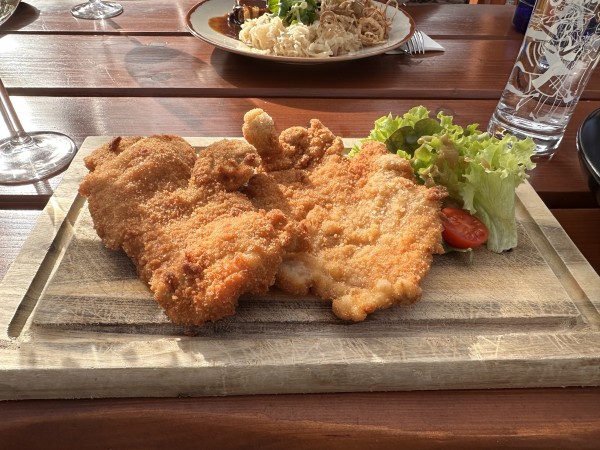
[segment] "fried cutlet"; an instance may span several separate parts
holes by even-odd
[[[154,136],[114,141],[94,151],[85,161],[90,172],[80,185],[80,193],[88,198],[89,209],[97,232],[106,246],[112,249],[123,249],[135,264],[141,279],[148,283],[156,299],[174,323],[198,325],[233,314],[239,297],[245,293],[259,294],[265,292],[273,283],[284,254],[298,244],[302,235],[283,213],[274,208],[267,211],[256,208],[249,199],[238,191],[252,176],[261,159],[253,147],[241,140],[222,140],[202,150],[197,158],[193,148],[183,139],[173,136]]]
[[[278,133],[271,117],[259,108],[244,115],[243,140],[222,140],[202,150],[198,156],[185,140],[174,136],[119,138],[96,150],[85,161],[90,172],[80,185],[80,193],[87,196],[96,231],[108,248],[124,250],[173,322],[197,325],[233,314],[239,297],[245,293],[260,294],[274,284],[290,294],[314,294],[332,302],[334,314],[345,320],[360,321],[375,310],[416,302],[421,296],[420,282],[427,273],[434,253],[442,251],[440,201],[447,195],[442,187],[427,188],[416,183],[408,161],[387,151],[383,143],[367,142],[355,157],[347,157],[342,140],[317,120],[311,120],[309,128],[293,127]]]
[[[309,128],[292,127],[277,135],[273,121],[262,109],[248,111],[244,119],[243,134],[247,141],[255,146],[262,159],[259,173],[251,178],[245,192],[257,208],[267,210],[278,209],[306,228],[309,244],[308,251],[287,252],[278,270],[276,286],[295,295],[311,293],[333,302],[333,312],[340,318],[355,321],[363,320],[369,313],[398,304],[406,305],[417,301],[422,293],[419,284],[428,271],[434,254],[442,251],[440,201],[446,194],[442,187],[427,188],[416,183],[408,161],[387,151],[383,143],[365,142],[361,151],[351,159],[347,157],[341,140],[317,120],[312,120]]]

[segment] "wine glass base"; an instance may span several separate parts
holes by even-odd
[[[71,10],[72,15],[78,18],[94,20],[97,19],[104,19],[116,16],[123,12],[123,8],[120,4],[112,2],[105,2],[89,1],[89,2],[80,4],[73,7]]]
[[[77,151],[77,147],[71,138],[60,133],[50,132],[33,132],[28,134],[29,138],[25,139],[20,142],[10,138],[0,140],[0,184],[20,184],[29,183],[45,179],[56,174],[65,168],[72,159]]]

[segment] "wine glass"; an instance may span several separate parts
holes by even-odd
[[[11,103],[2,81],[0,78],[0,111],[10,133],[10,137],[0,140],[0,184],[20,184],[42,180],[59,172],[69,164],[78,149],[72,139],[61,133],[46,131],[28,133],[24,131]]]
[[[88,2],[76,5],[70,10],[73,16],[84,19],[103,19],[117,16],[123,12],[123,8],[120,4],[113,2],[107,2],[100,0],[89,0]]]

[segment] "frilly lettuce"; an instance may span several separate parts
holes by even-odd
[[[479,130],[477,124],[471,124],[464,128],[453,123],[453,117],[439,112],[436,119],[429,118],[429,111],[422,105],[410,110],[401,117],[394,117],[390,114],[375,121],[375,126],[366,140],[374,140],[386,143],[388,150],[409,159],[418,180],[427,186],[442,185],[446,187],[450,198],[484,222],[490,232],[487,246],[491,251],[500,252],[514,248],[517,244],[517,229],[515,215],[515,188],[528,178],[526,172],[536,166],[531,160],[534,153],[535,143],[530,139],[521,140],[509,135],[499,139]],[[350,154],[360,151],[357,146]]]
[[[310,25],[318,18],[319,4],[316,0],[268,0],[267,4],[270,11],[276,16],[280,17],[285,26],[301,23],[306,25]]]

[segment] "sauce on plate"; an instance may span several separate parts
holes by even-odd
[[[269,12],[266,0],[236,0],[231,12],[222,16],[209,18],[208,23],[212,29],[219,33],[237,40],[241,29],[241,24],[244,20],[257,17],[265,13]]]
[[[242,27],[229,19],[229,14],[224,14],[226,15],[215,17],[209,18],[208,23],[211,28],[215,31],[226,36],[234,39],[238,39],[239,33]]]

